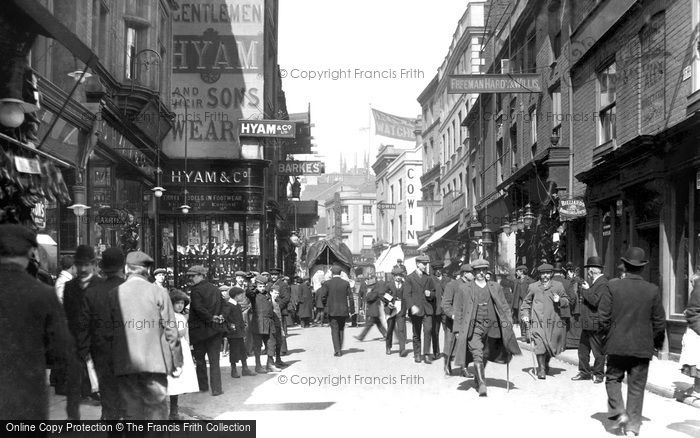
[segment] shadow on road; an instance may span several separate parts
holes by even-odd
[[[487,388],[496,388],[507,389],[506,380],[502,379],[495,379],[486,377],[486,384]],[[478,390],[474,379],[468,379],[464,378],[466,379],[458,385],[457,389],[461,391],[467,391],[471,389]],[[510,385],[510,391],[514,390],[519,389],[511,380]]]
[[[320,410],[325,410],[332,406],[336,402],[301,402],[297,403],[282,403],[256,404],[244,405],[235,410],[239,412],[248,411],[297,411]]]
[[[607,412],[599,412],[592,415],[591,414],[591,418],[599,421],[603,426],[606,432],[613,435],[619,435],[619,428],[614,428],[615,420],[608,419],[609,415]],[[649,418],[642,416],[642,422],[649,421]]]
[[[362,349],[354,348],[349,348],[351,349],[342,350],[342,355],[357,353],[363,352],[366,350]]]
[[[290,355],[290,354],[301,353],[305,352],[306,350],[301,348],[297,348],[297,349],[288,350],[287,354]]]
[[[683,433],[688,435],[692,437],[700,437],[700,420],[687,420],[681,423],[672,423],[667,426],[668,429]]]

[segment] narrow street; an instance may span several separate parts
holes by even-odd
[[[230,378],[228,366],[222,368],[224,395],[216,397],[203,393],[180,396],[183,414],[200,418],[223,419],[257,419],[259,436],[302,436],[315,434],[320,424],[324,430],[333,425],[340,425],[340,436],[363,434],[407,433],[413,436],[450,431],[473,430],[494,433],[498,436],[612,436],[605,430],[613,423],[606,419],[606,396],[604,384],[596,385],[590,382],[573,382],[569,379],[577,373],[574,367],[557,360],[552,361],[554,376],[544,381],[534,380],[527,372],[533,365],[529,351],[514,359],[510,366],[512,387],[506,392],[506,365],[489,364],[486,371],[489,394],[487,398],[479,398],[470,379],[443,376],[441,360],[430,365],[414,363],[412,355],[401,359],[396,352],[386,357],[379,333],[374,328],[363,343],[353,338],[361,328],[347,328],[343,357],[333,357],[329,327],[290,328],[288,342],[291,354],[283,359],[291,365],[280,373],[237,379]],[[641,432],[644,436],[663,437],[700,436],[700,420],[697,409],[646,392],[644,409],[645,419]],[[311,379],[325,379],[311,383]]]

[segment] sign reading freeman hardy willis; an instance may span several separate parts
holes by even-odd
[[[237,126],[238,119],[250,119],[259,114],[264,97],[264,56],[265,0],[194,0],[179,3],[179,9],[173,12],[172,73],[172,91],[178,93],[173,96],[172,103],[175,114],[174,127],[164,142],[163,149],[170,158],[185,158],[185,141],[187,141],[188,158],[226,159],[239,159],[241,149]]]
[[[255,137],[278,138],[295,138],[296,131],[294,122],[282,120],[239,120],[239,136],[244,137]]]
[[[400,117],[372,109],[375,122],[375,134],[401,140],[414,141],[415,137],[414,133],[416,120],[411,118]]]
[[[278,174],[287,176],[308,175],[319,175],[325,173],[325,166],[323,162],[319,161],[283,161],[278,163]]]
[[[520,93],[541,92],[540,74],[476,74],[472,75],[450,75],[448,85],[448,94],[496,93]]]

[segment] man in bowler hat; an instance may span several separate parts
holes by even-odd
[[[588,258],[584,267],[587,271],[587,276],[590,283],[584,281],[581,285],[580,322],[582,329],[578,347],[579,366],[579,373],[571,379],[576,381],[593,379],[594,383],[603,383],[605,357],[603,351],[603,336],[600,323],[599,306],[603,296],[609,294],[607,278],[603,274],[604,266],[601,257],[593,256]],[[594,363],[592,368],[590,364],[590,356],[593,352]]]
[[[430,354],[432,335],[432,322],[435,312],[436,289],[431,278],[427,273],[427,267],[430,261],[427,256],[422,255],[415,258],[417,269],[407,276],[405,296],[407,300],[407,310],[411,320],[413,331],[413,339],[414,361],[419,364],[422,361],[427,364],[431,364],[433,359]],[[423,337],[423,350],[421,355],[421,330]]]
[[[337,265],[332,265],[331,270],[332,278],[324,283],[319,291],[326,304],[325,307],[326,312],[329,317],[332,339],[334,350],[334,356],[339,357],[342,355],[342,349],[344,330],[346,321],[350,314],[355,313],[354,301],[349,283],[341,278],[341,268]]]
[[[399,342],[399,352],[401,357],[405,357],[408,353],[405,347],[406,341],[406,305],[404,280],[405,276],[404,271],[400,266],[395,265],[391,273],[393,278],[385,284],[382,300],[385,305],[385,311],[387,324],[386,347],[386,355],[391,354],[391,349],[393,342],[393,335],[395,331]]]
[[[626,273],[623,279],[608,283],[609,293],[603,295],[599,308],[601,325],[606,337],[604,349],[607,355],[606,382],[609,414],[610,418],[616,420],[615,426],[621,429],[628,436],[638,436],[641,425],[644,394],[650,361],[656,350],[663,346],[666,327],[665,314],[662,304],[662,297],[658,286],[644,280],[641,275],[647,262],[644,250],[638,247],[630,247],[621,259],[624,264]],[[627,405],[622,398],[621,384],[627,375]]]
[[[0,226],[0,303],[2,314],[0,321],[0,385],[2,391],[0,398],[0,418],[11,420],[47,420],[49,414],[48,391],[45,371],[50,366],[58,366],[69,371],[67,378],[68,397],[67,402],[67,416],[69,420],[79,420],[79,377],[74,372],[79,370],[74,342],[67,326],[63,310],[53,289],[30,276],[26,271],[30,258],[38,246],[35,233],[20,225],[6,224]]]

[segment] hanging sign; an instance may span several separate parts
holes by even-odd
[[[585,217],[587,213],[585,204],[582,198],[574,198],[572,199],[566,199],[560,200],[559,210],[560,218],[563,221],[573,220],[581,217]]]
[[[280,138],[289,138],[294,139],[296,134],[295,122],[284,120],[238,120],[239,130],[239,137]]]
[[[38,159],[34,158],[28,158],[16,156],[14,158],[16,170],[21,173],[34,174],[41,174],[41,168]]]
[[[38,229],[46,229],[46,205],[42,202],[37,202],[31,212],[31,215],[34,222]]]
[[[470,75],[449,75],[447,94],[465,94],[488,93],[537,93],[541,92],[541,78],[540,74],[474,74]]]
[[[395,210],[396,208],[396,204],[386,203],[382,202],[378,202],[380,203],[377,203],[377,207],[380,211],[389,210]]]
[[[320,175],[325,173],[325,164],[321,161],[282,161],[278,163],[278,174],[287,176],[308,175]]]

